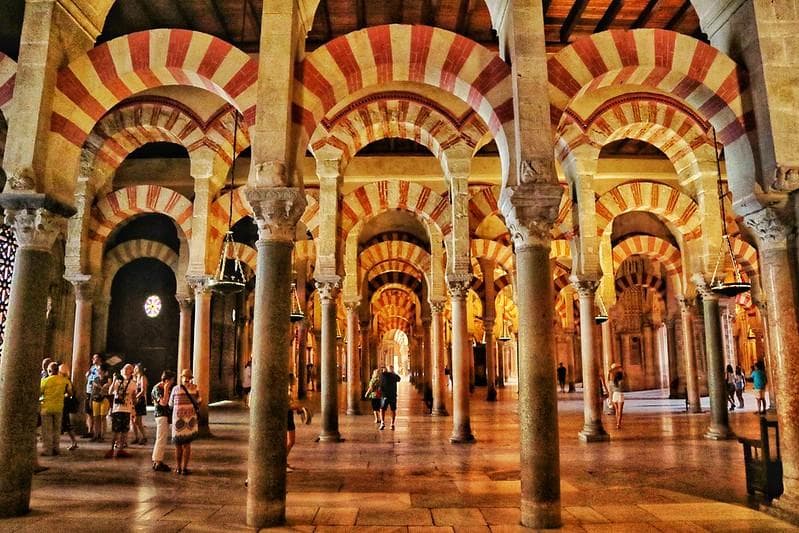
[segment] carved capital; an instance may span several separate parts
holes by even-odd
[[[356,315],[360,305],[360,301],[345,301],[344,304],[348,314],[351,314]]]
[[[450,295],[452,298],[463,299],[467,296],[469,288],[471,285],[471,274],[455,274],[451,273],[447,275],[447,284]]]
[[[585,298],[594,296],[599,285],[599,281],[592,279],[586,279],[572,276],[568,279],[580,298]]]
[[[16,191],[34,191],[36,187],[34,172],[28,168],[21,168],[14,172],[8,174],[6,182],[11,190]]]
[[[719,296],[715,293],[711,291],[709,284],[703,275],[699,273],[695,273],[691,278],[697,288],[697,292],[701,295],[703,300],[719,300]]]
[[[183,294],[176,294],[175,297],[178,303],[179,307],[181,313],[190,311],[193,307],[194,301],[190,296]]]
[[[782,193],[789,193],[799,189],[799,169],[795,166],[781,165],[776,167],[772,178],[768,184],[770,191]]]
[[[259,234],[259,240],[267,240],[293,242],[297,223],[306,207],[306,199],[300,188],[290,187],[257,187],[247,186],[245,193],[247,200],[252,207]]]
[[[328,304],[334,302],[340,290],[340,279],[334,278],[327,279],[315,280],[315,286],[319,295],[321,304]]]
[[[75,297],[77,301],[92,301],[95,293],[95,285],[90,275],[82,274],[73,274],[69,276],[65,276],[65,279],[73,284],[75,292]]]
[[[191,288],[195,295],[201,295],[209,290],[209,284],[210,278],[206,275],[191,275],[186,277],[186,281],[190,288]]]
[[[13,228],[16,240],[20,249],[29,249],[50,252],[57,237],[66,228],[66,219],[42,207],[13,210],[6,210],[5,215],[5,224]]]
[[[431,313],[435,313],[439,314],[443,313],[444,309],[445,309],[446,303],[445,301],[441,301],[435,300],[437,301],[431,301],[429,302],[431,310]]]
[[[556,182],[535,182],[519,186],[505,187],[502,192],[500,200],[500,208],[517,249],[522,249],[528,246],[540,246],[549,247],[551,230],[557,217],[558,210],[563,192],[562,187]]]
[[[679,295],[677,299],[680,309],[682,313],[690,313],[695,305],[695,298],[689,297],[683,295]]]
[[[254,184],[254,188],[268,188],[279,187],[284,184],[288,183],[288,166],[285,161],[274,159],[268,159],[252,165],[252,174],[249,179],[250,183]]]
[[[773,209],[765,208],[749,214],[744,217],[744,222],[753,232],[758,240],[762,252],[768,249],[783,249],[787,248],[787,238],[792,228],[790,224]]]
[[[316,159],[316,172],[319,179],[321,180],[325,179],[330,180],[338,180],[341,176],[341,158],[330,158],[320,157]]]

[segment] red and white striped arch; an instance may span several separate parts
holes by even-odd
[[[313,240],[303,240],[295,242],[293,253],[293,260],[295,264],[301,261],[307,261],[310,268],[313,268],[315,261],[316,254],[315,251],[315,245]]]
[[[103,282],[101,293],[104,297],[110,297],[114,276],[123,266],[137,259],[144,258],[152,258],[160,261],[169,267],[173,272],[180,288],[181,277],[179,270],[179,256],[168,246],[160,242],[146,239],[136,239],[119,244],[107,252],[103,258],[102,276]]]
[[[567,258],[571,258],[571,248],[568,240],[564,239],[553,239],[551,242],[550,258],[554,259]]]
[[[357,223],[362,220],[367,220],[383,212],[394,209],[404,210],[412,213],[432,224],[445,236],[450,233],[452,228],[450,203],[446,199],[429,188],[414,182],[404,181],[387,180],[367,184],[351,192],[341,199],[341,234],[346,236]]]
[[[551,57],[548,64],[551,121],[554,128],[560,124],[564,113],[577,98],[589,92],[608,86],[639,86],[670,94],[684,101],[714,126],[719,133],[719,141],[725,145],[733,142],[746,133],[745,111],[740,89],[745,85],[745,75],[733,60],[718,50],[691,37],[667,30],[655,29],[637,29],[633,30],[610,30],[581,38]]]
[[[659,215],[674,227],[686,241],[701,237],[701,219],[698,213],[698,206],[691,198],[678,190],[665,184],[653,182],[636,181],[619,185],[599,197],[596,203],[597,221],[597,230],[600,237],[608,229],[614,218],[621,214],[634,211],[644,211]]]
[[[733,250],[733,253],[742,270],[750,276],[759,273],[758,254],[757,249],[739,237],[730,237],[730,243]]]
[[[669,276],[678,278],[682,272],[682,260],[680,250],[667,241],[659,237],[648,235],[636,235],[622,240],[614,246],[612,255],[614,272],[618,272],[622,264],[627,258],[638,255],[645,256],[658,262],[664,266],[666,272]]]
[[[629,273],[616,278],[614,286],[617,294],[622,292],[627,289],[633,287],[642,287],[656,291],[665,300],[666,286],[665,282],[662,278],[650,273],[637,274],[639,273]]]
[[[362,275],[359,277],[362,279],[377,265],[390,260],[398,260],[403,261],[418,268],[421,272],[425,273],[430,271],[430,265],[431,257],[429,253],[417,245],[405,241],[393,240],[388,241],[383,241],[368,247],[359,254],[359,265]]]
[[[697,160],[715,159],[712,140],[708,135],[710,125],[686,105],[674,99],[651,93],[629,93],[607,100],[584,122],[574,114],[566,114],[559,130],[556,150],[558,159],[563,161],[578,148],[585,147],[580,153],[581,157],[598,158],[602,147],[616,140],[625,138],[641,140],[655,146],[668,157],[678,172],[697,164]]]
[[[410,275],[421,282],[424,278],[424,274],[420,267],[410,264],[406,261],[401,259],[391,259],[375,264],[368,270],[367,282],[381,275],[392,272]]]
[[[483,258],[495,261],[505,272],[510,272],[514,270],[514,256],[511,248],[495,241],[483,239],[471,239],[471,259]]]
[[[412,82],[432,86],[455,95],[468,104],[482,119],[494,136],[501,151],[508,155],[507,140],[512,138],[512,132],[505,133],[503,125],[512,124],[513,112],[510,67],[495,53],[462,36],[439,28],[393,24],[363,29],[332,40],[308,55],[295,71],[296,79],[293,109],[294,123],[301,127],[305,139],[310,139],[318,124],[333,107],[345,101],[349,96],[366,88],[393,82]]]
[[[0,52],[0,110],[7,120],[8,118],[7,114],[11,103],[14,91],[17,66],[16,62],[8,56]]]
[[[52,144],[50,157],[55,169],[56,159],[77,158],[80,148],[97,122],[110,110],[122,101],[143,91],[161,86],[182,85],[206,89],[218,95],[242,112],[246,125],[254,124],[256,99],[257,62],[240,50],[218,38],[203,33],[176,29],[156,29],[126,35],[99,45],[60,70],[57,77],[51,118]]]
[[[469,198],[469,217],[470,231],[473,236],[481,224],[488,218],[497,215],[503,220],[498,205],[498,201],[501,190],[500,186],[482,187]],[[554,239],[568,238],[573,232],[573,228],[571,224],[571,209],[572,203],[569,194],[564,194],[561,198],[558,214],[551,234]]]

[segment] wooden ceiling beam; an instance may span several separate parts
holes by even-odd
[[[358,29],[364,29],[367,25],[366,0],[356,0],[356,11],[357,23]]]
[[[233,43],[234,41],[232,34],[230,30],[225,23],[224,18],[218,3],[217,0],[207,0],[214,16],[215,21],[222,30],[223,35],[228,42]]]
[[[648,23],[655,8],[659,2],[659,0],[649,0],[647,4],[641,12],[639,16],[633,23],[630,28],[632,29],[641,28],[645,26]]]
[[[617,15],[624,5],[624,0],[613,0],[607,9],[604,15],[595,28],[595,32],[601,32],[607,30],[613,23]]]
[[[564,44],[568,43],[571,35],[574,29],[579,22],[584,11],[588,4],[588,0],[576,0],[573,4],[565,20],[560,32],[560,41]]]
[[[666,26],[666,29],[673,30],[681,24],[689,10],[691,6],[691,0],[684,0],[683,4],[677,11],[674,16],[670,19]]]
[[[469,22],[470,0],[460,0],[458,7],[458,9],[455,29],[455,33],[462,35],[465,35],[468,29]]]

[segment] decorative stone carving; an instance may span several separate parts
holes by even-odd
[[[10,189],[17,191],[31,191],[35,190],[35,180],[30,169],[22,168],[18,172],[7,175],[7,184]]]
[[[187,283],[194,293],[195,295],[199,295],[208,291],[209,289],[209,277],[205,275],[191,275],[186,278]]]
[[[13,227],[17,243],[20,249],[29,249],[50,252],[57,237],[65,228],[66,222],[64,218],[44,208],[32,208],[28,209],[10,210],[5,211],[5,225]]]
[[[348,314],[351,313],[356,314],[361,303],[358,301],[345,301],[344,304]]]
[[[340,289],[340,279],[330,278],[332,279],[319,279],[314,282],[322,304],[334,303]]]
[[[471,285],[471,274],[466,275],[458,274],[449,274],[447,277],[447,284],[451,297],[458,299],[465,299],[468,293],[469,288]]]
[[[520,180],[522,184],[537,183],[552,183],[551,176],[555,175],[550,166],[553,164],[551,158],[545,158],[533,158],[521,161],[519,171]]]
[[[259,233],[259,240],[264,240],[294,242],[296,225],[305,209],[306,202],[302,189],[293,187],[259,187],[247,186],[245,190],[246,197],[252,208]]]
[[[250,178],[256,188],[270,188],[279,187],[287,182],[288,174],[287,165],[285,161],[274,159],[262,161],[254,165],[254,178]]]
[[[681,295],[676,298],[677,299],[681,312],[685,313],[686,312],[691,312],[695,304],[695,299],[693,298]]]
[[[338,180],[341,176],[341,159],[321,156],[316,161],[316,170],[317,176],[321,179],[327,179]]]
[[[775,170],[773,177],[769,186],[770,190],[777,192],[792,192],[799,189],[799,168],[791,166],[778,166]]]
[[[445,301],[431,301],[429,302],[431,310],[431,313],[439,313],[437,314],[443,313],[446,303]]]
[[[95,289],[95,285],[90,275],[82,274],[74,274],[64,278],[68,281],[72,283],[75,290],[75,298],[79,301],[89,301],[93,300]]]
[[[191,310],[193,306],[194,302],[192,298],[187,295],[183,294],[176,294],[175,297],[178,303],[181,312],[187,312]]]
[[[790,225],[773,209],[765,208],[749,214],[744,217],[744,222],[755,234],[762,249],[781,248],[786,248],[787,244],[786,240],[790,230]]]
[[[580,298],[590,297],[594,295],[599,285],[599,281],[590,279],[579,278],[575,276],[571,276],[570,281]]]
[[[719,296],[715,293],[710,290],[710,286],[706,280],[703,274],[699,273],[695,273],[691,278],[697,289],[697,292],[702,296],[703,300],[709,300],[713,299],[718,300]]]
[[[562,187],[556,182],[539,181],[518,186],[509,186],[504,188],[500,200],[500,208],[505,218],[506,224],[517,248],[535,245],[549,247],[551,230],[557,217],[558,210],[563,192]]]

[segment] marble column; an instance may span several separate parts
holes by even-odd
[[[705,434],[706,438],[716,440],[730,439],[734,436],[729,426],[729,420],[725,374],[725,370],[719,301],[719,297],[711,291],[701,275],[696,275],[695,282],[702,297],[705,332],[705,338],[708,387],[710,396],[711,416],[711,423]]]
[[[768,208],[746,216],[745,222],[753,231],[758,239],[762,287],[766,306],[768,322],[772,325],[770,343],[771,359],[774,363],[773,373],[775,378],[777,420],[779,425],[783,476],[784,494],[772,503],[776,508],[792,516],[795,521],[799,516],[799,447],[799,394],[795,394],[799,387],[799,327],[796,316],[797,304],[794,285],[796,274],[790,253],[796,249],[791,247],[794,231],[793,222],[784,220]]]
[[[96,299],[93,305],[92,331],[91,338],[91,353],[101,353],[106,351],[107,343],[108,324],[110,307],[110,297],[105,298],[100,294]]]
[[[776,392],[774,370],[775,364],[770,347],[771,343],[770,339],[774,335],[771,331],[770,327],[771,325],[768,316],[767,303],[759,299],[755,299],[753,295],[753,300],[759,311],[763,327],[763,348],[764,352],[763,357],[767,372],[767,378],[768,410],[772,412],[776,412]],[[748,371],[748,369],[743,370]]]
[[[346,415],[360,415],[361,411],[360,407],[361,397],[360,361],[358,355],[358,310],[359,302],[346,302],[345,305],[347,312],[347,408]]]
[[[321,342],[320,351],[321,367],[319,375],[321,382],[321,432],[318,438],[319,442],[338,442],[342,440],[339,432],[338,413],[338,387],[336,363],[336,299],[339,291],[338,280],[318,280],[316,284],[321,306]]]
[[[307,363],[307,352],[306,348],[307,342],[307,321],[303,319],[295,323],[297,335],[297,354],[298,366],[297,398],[300,400],[307,398],[307,386],[308,382]]]
[[[251,186],[246,189],[247,200],[252,207],[258,228],[256,285],[255,290],[252,384],[250,407],[250,421],[246,521],[248,526],[258,528],[281,524],[285,521],[287,452],[286,448],[287,414],[289,403],[288,392],[289,344],[291,300],[290,294],[292,251],[296,225],[306,206],[304,194],[300,188]]]
[[[431,313],[431,331],[430,335],[431,339],[432,379],[432,385],[433,401],[431,413],[432,416],[449,416],[446,406],[447,384],[448,378],[443,371],[446,365],[446,357],[444,339],[444,322],[443,313],[446,302],[440,301],[430,301]]]
[[[90,365],[90,359],[92,320],[93,310],[94,284],[88,275],[80,276],[72,275],[69,280],[73,283],[75,290],[75,313],[71,368],[71,377],[74,393],[81,406],[85,403],[86,375]],[[77,416],[71,416],[73,428],[76,433],[85,433],[87,430],[85,417],[82,411],[78,411]]]
[[[594,352],[594,320],[595,312],[594,305],[595,293],[599,283],[594,280],[574,278],[571,281],[579,296],[580,314],[580,328],[584,415],[584,425],[578,436],[583,442],[597,442],[609,440],[609,436],[604,429],[602,422],[601,398],[599,394],[599,380],[600,372]]]
[[[5,193],[0,198],[0,205],[5,208],[5,223],[13,227],[18,247],[15,257],[5,331],[3,355],[0,359],[0,471],[0,518],[23,515],[29,511],[32,475],[35,462],[35,442],[36,422],[39,405],[40,366],[44,347],[47,297],[53,266],[52,246],[57,236],[65,227],[65,219],[43,207],[22,207],[26,204],[47,204],[44,195],[31,193],[20,199],[21,205],[13,197],[23,193]]]
[[[361,353],[362,376],[364,385],[363,390],[364,393],[371,378],[372,373],[376,367],[375,366],[371,356],[370,341],[370,322],[368,321],[361,320],[359,324]]]
[[[193,300],[186,295],[178,294],[176,296],[179,306],[179,328],[178,343],[177,366],[177,374],[179,377],[183,369],[191,368],[192,329],[192,316]]]
[[[496,354],[494,336],[493,332],[494,326],[494,321],[492,317],[491,319],[484,319],[485,337],[486,368],[487,378],[487,386],[486,401],[497,401],[496,378],[497,374],[496,369]]]
[[[506,359],[504,349],[504,341],[497,340],[496,344],[497,362],[497,388],[505,388],[505,381],[506,367],[507,367],[505,359]]]
[[[678,365],[676,350],[676,317],[668,317],[665,322],[666,325],[667,349],[668,358],[670,398],[679,398],[682,392],[679,387],[683,384],[679,378]]]
[[[423,331],[422,335],[423,341],[423,349],[422,353],[423,357],[423,399],[428,409],[431,408],[433,400],[433,391],[432,387],[433,379],[433,370],[432,351],[431,344],[432,340],[431,333],[431,317],[425,314],[422,318],[422,325]]]
[[[613,337],[611,321],[607,320],[601,324],[602,366],[600,371],[605,379],[607,384],[609,378],[608,376],[610,368],[614,361],[613,346]],[[604,402],[603,408],[604,414],[615,415],[615,408],[612,403]]]
[[[453,430],[449,440],[453,443],[468,443],[476,441],[471,431],[470,418],[469,393],[470,350],[466,351],[468,339],[466,299],[470,282],[462,280],[454,281],[448,281],[452,314],[452,347],[453,351],[452,362],[453,391],[452,396],[452,410]]]
[[[210,399],[210,338],[211,316],[211,293],[207,285],[208,277],[202,275],[189,277],[189,284],[194,292],[194,300],[195,304],[194,315],[193,357],[192,368],[195,383],[198,388],[201,399],[198,423],[200,436],[210,436],[208,406]]]
[[[699,392],[697,365],[694,349],[693,314],[693,308],[695,304],[694,299],[683,296],[678,296],[678,302],[680,307],[682,336],[682,343],[686,380],[687,398],[689,406],[689,412],[694,413],[701,413],[701,398]]]

